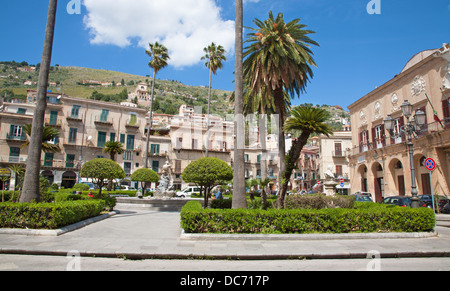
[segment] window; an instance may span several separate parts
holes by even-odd
[[[400,117],[394,120],[394,126],[392,130],[391,131],[391,144],[397,144],[402,142],[405,141],[405,136],[402,132],[402,128],[404,124],[404,120],[403,117]]]
[[[133,135],[129,135],[127,136],[126,149],[129,150],[134,150],[134,142],[135,136]]]
[[[16,147],[12,147],[10,148],[9,161],[11,163],[18,163],[19,161],[20,152],[20,148]]]
[[[130,162],[124,162],[124,168],[125,174],[129,174],[131,173],[131,169],[132,165]]]
[[[74,118],[78,118],[79,116],[79,109],[82,107],[78,105],[73,105],[71,112],[71,117]]]
[[[125,134],[120,134],[120,141],[123,145],[125,142]]]
[[[368,141],[369,139],[368,132],[369,131],[365,130],[361,132],[360,133],[360,152],[364,152],[368,150]]]
[[[77,128],[70,128],[69,131],[69,138],[68,142],[71,143],[76,143],[77,135]]]
[[[124,151],[124,160],[129,160],[131,161],[133,157],[133,152],[131,151]]]
[[[159,155],[160,153],[160,145],[158,144],[151,144],[151,153],[154,155]]]
[[[52,125],[56,125],[57,123],[57,118],[58,112],[56,111],[51,111],[50,114],[49,124]]]
[[[106,132],[100,132],[99,130],[98,134],[98,138],[97,145],[99,147],[104,147],[104,145],[106,141]]]
[[[249,162],[250,160],[249,159],[249,155],[248,154],[244,154],[244,162]]]
[[[72,168],[74,167],[75,155],[71,154],[67,154],[66,159],[66,168]]]
[[[53,153],[45,153],[44,160],[44,167],[52,167],[53,165]]]
[[[450,98],[445,98],[445,100],[442,100],[442,106],[444,119],[443,122],[445,123],[445,127],[446,129],[450,128]]]
[[[342,154],[342,143],[338,142],[340,143],[336,143],[334,144],[335,150],[334,156],[336,157],[340,157],[344,156]]]
[[[103,109],[102,108],[102,112],[100,117],[100,121],[103,122],[107,122],[108,117],[109,113],[109,110]]]
[[[27,110],[28,109],[22,108],[18,108],[17,113],[17,114],[21,114],[25,115]]]
[[[336,165],[336,175],[337,177],[341,177],[343,174],[342,165]]]
[[[383,147],[387,144],[385,144],[384,131],[384,124],[380,124],[372,128],[373,146],[373,148],[378,149]]]
[[[115,141],[115,136],[117,135],[113,132],[111,132],[110,135],[110,141]]]
[[[257,162],[258,164],[261,163],[261,154],[257,155]]]
[[[22,126],[16,125],[10,125],[10,136],[13,137],[20,137],[24,136],[24,134]]]
[[[152,161],[152,170],[156,172],[157,173],[159,173],[159,161]]]

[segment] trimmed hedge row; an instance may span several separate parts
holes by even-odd
[[[105,206],[105,201],[101,200],[80,200],[76,201],[68,201],[57,203],[9,203],[11,202],[0,203],[0,228],[15,228],[46,229],[55,229],[69,225],[92,217],[98,216],[103,210]]]
[[[361,203],[355,202],[355,208],[351,209],[334,208],[317,210],[307,209],[272,209],[268,210],[230,209],[203,209],[198,201],[190,201],[181,210],[181,225],[186,233],[340,233],[363,232],[427,232],[433,230],[435,221],[433,210],[426,208],[420,208],[416,209],[370,203]]]

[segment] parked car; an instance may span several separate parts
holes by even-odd
[[[370,197],[366,195],[355,194],[352,196],[355,196],[355,201],[360,202],[373,202],[371,198]]]
[[[397,205],[403,207],[411,207],[411,199],[410,197],[398,196],[393,196],[391,197],[387,197],[383,199],[382,204],[390,204]]]
[[[372,194],[368,192],[358,191],[353,195],[358,195],[367,196],[371,198],[372,196]]]
[[[450,201],[447,197],[443,196],[434,196],[435,200],[437,203],[435,204],[435,208],[439,207],[439,210],[442,212],[445,205],[449,203]],[[426,207],[430,208],[434,207],[432,205],[432,195],[420,195],[418,196],[426,205]]]
[[[446,214],[450,214],[450,202],[445,205],[444,206],[442,209],[442,213]]]
[[[175,196],[177,197],[184,198],[190,198],[192,194],[197,193],[195,194],[199,194],[200,192],[200,187],[196,186],[188,186],[188,187],[184,189],[181,191],[177,192]]]
[[[393,196],[384,198],[381,203],[386,204],[392,204],[397,205],[403,207],[411,207],[411,202],[412,204],[411,197],[399,196]],[[426,207],[426,203],[425,203],[419,199],[419,206],[422,207]]]

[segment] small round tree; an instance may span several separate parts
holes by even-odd
[[[142,194],[144,197],[146,186],[145,188],[145,184],[148,182],[155,182],[155,183],[159,181],[159,177],[157,173],[151,169],[146,168],[142,168],[137,170],[131,175],[130,180],[132,181],[141,182],[142,184],[142,189],[143,189]]]
[[[82,166],[80,174],[83,177],[87,177],[92,179],[94,184],[98,185],[99,191],[98,197],[101,197],[102,186],[106,186],[109,180],[117,179],[121,179],[125,178],[125,173],[121,166],[115,162],[109,159],[102,158],[98,158],[89,161]]]
[[[182,174],[182,178],[185,182],[190,183],[194,183],[199,186],[204,196],[204,208],[208,207],[208,200],[210,191],[218,181],[228,181],[233,179],[233,170],[230,165],[223,161],[217,158],[205,157],[190,163],[184,170]]]

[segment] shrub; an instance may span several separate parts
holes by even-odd
[[[19,228],[42,229],[54,229],[69,225],[92,217],[98,216],[105,207],[105,202],[102,200],[81,200],[79,201],[68,201],[57,203],[0,203],[0,227],[5,228]]]
[[[212,199],[210,203],[210,208],[215,209],[231,209],[232,207],[232,199]]]
[[[312,209],[335,208],[353,208],[355,200],[353,196],[341,196],[343,195],[335,196],[328,196],[320,194],[313,195],[295,195],[287,196],[285,202],[285,209]]]
[[[269,210],[231,209],[203,209],[198,201],[190,201],[181,210],[181,224],[186,233],[338,233],[387,231],[392,232],[410,232],[431,231],[434,227],[434,219],[433,210],[426,208],[415,209],[398,207],[389,207],[372,203],[363,207],[350,209],[336,208],[315,210],[311,209],[273,209]]]
[[[74,185],[73,188],[74,189],[75,189],[79,191],[88,191],[90,187],[89,186],[89,185],[82,183],[78,183]]]

